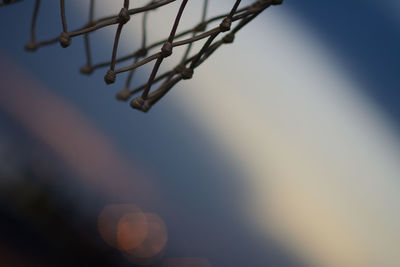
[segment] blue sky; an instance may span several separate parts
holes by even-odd
[[[334,185],[324,182],[324,178],[341,178],[340,174],[307,181],[304,176],[331,168],[341,158],[358,167],[375,160],[376,170],[390,170],[381,173],[383,181],[389,181],[396,169],[397,154],[386,147],[397,142],[400,119],[399,93],[400,37],[399,5],[394,1],[383,2],[353,0],[341,5],[337,2],[311,0],[307,1],[287,1],[281,6],[270,9],[241,35],[242,39],[217,55],[214,67],[225,61],[224,53],[237,53],[235,49],[251,46],[255,31],[273,25],[289,32],[266,31],[279,40],[300,41],[292,44],[282,44],[275,54],[267,52],[280,70],[273,71],[273,66],[265,61],[266,74],[255,79],[254,92],[257,97],[253,102],[250,113],[242,112],[237,108],[241,95],[233,94],[219,115],[217,106],[202,106],[200,90],[209,91],[221,81],[207,75],[207,67],[199,70],[191,88],[190,83],[180,86],[147,115],[131,110],[127,104],[116,101],[114,95],[118,86],[122,86],[122,78],[112,88],[104,85],[101,71],[88,78],[77,71],[84,61],[82,40],[75,40],[70,48],[63,50],[57,45],[42,49],[33,54],[23,52],[23,45],[28,41],[32,1],[1,9],[0,25],[9,25],[17,14],[20,22],[0,28],[0,36],[8,36],[0,41],[0,52],[8,62],[13,62],[56,96],[75,108],[108,139],[127,162],[141,166],[149,176],[154,176],[155,182],[165,195],[155,198],[160,200],[154,209],[161,214],[169,227],[169,254],[176,256],[204,256],[215,266],[304,266],[334,262],[334,258],[317,258],[317,254],[341,254],[336,246],[325,241],[331,237],[318,232],[319,227],[338,230],[337,236],[343,236],[354,221],[352,215],[342,215],[355,210],[343,208],[349,203],[321,202],[321,207],[333,211],[314,225],[316,236],[307,240],[287,221],[299,219],[299,225],[318,221],[318,204],[314,210],[302,209],[302,197],[318,191],[336,197],[343,192],[343,199],[352,202],[354,192],[340,191],[345,183]],[[308,80],[313,88],[328,80],[327,89],[342,85],[349,86],[349,96],[359,98],[362,104],[338,97],[336,93],[317,95],[314,99],[334,98],[336,102],[325,101],[326,109],[311,101],[301,100],[290,102],[292,89],[278,93],[264,95],[257,90],[284,89],[298,82],[300,87]],[[300,187],[306,180],[315,190],[296,195],[290,187],[280,187],[270,195],[281,194],[288,197],[270,199],[273,204],[282,205],[282,215],[273,207],[266,217],[250,217],[243,209],[253,212],[255,206],[261,214],[260,205],[268,206],[259,195],[268,191],[255,192],[254,187],[266,187],[258,179],[275,176]],[[42,5],[39,36],[45,38],[59,34],[60,26],[56,0]],[[360,229],[359,235],[346,241],[357,254],[354,258],[343,258],[340,266],[350,266],[349,261],[362,259],[368,250],[364,246],[357,247],[364,237]],[[288,241],[284,233],[265,234],[275,222],[283,222],[285,232],[305,243],[311,243],[303,250],[298,248],[297,240]],[[334,149],[336,143],[338,150],[343,150],[346,145],[357,152],[342,154],[360,155],[364,146],[372,148],[364,153],[376,153],[376,158],[348,159]],[[325,118],[334,118],[331,125],[338,126],[329,137],[340,141],[324,140],[317,128],[319,119],[324,127]],[[91,189],[81,189],[80,196],[88,202],[89,210],[100,205]],[[100,41],[95,52],[106,57],[110,54],[110,38]],[[331,158],[307,169],[308,163],[319,156],[319,148]],[[234,75],[228,82],[232,86],[251,76],[247,68],[243,74]],[[302,57],[294,57],[291,65],[289,58],[284,58],[285,49],[292,49],[287,55],[300,51],[310,52]],[[257,60],[257,54],[241,55],[236,56],[250,66]],[[277,112],[276,120],[287,119],[287,124],[271,120],[275,117],[263,114],[270,103],[272,112]],[[235,114],[238,120],[243,119],[246,129],[235,130],[238,121],[230,120],[228,114]],[[70,20],[78,25],[82,18],[76,6]],[[302,120],[303,115],[316,109],[320,116]],[[394,210],[388,200],[380,201],[388,208],[382,219]],[[382,150],[377,149],[383,144],[381,130],[390,137]],[[252,137],[256,140],[267,140],[257,148],[252,142],[245,143]],[[378,239],[377,244],[391,245],[397,240]],[[268,43],[268,36],[261,33],[257,39],[264,45]],[[368,188],[376,183],[349,179]],[[378,192],[392,194],[387,188],[392,183],[386,182]],[[305,220],[301,215],[290,217],[284,212],[297,212],[307,214]],[[130,201],[129,195],[118,200],[112,197],[106,201]],[[342,99],[345,112],[336,112],[334,106],[341,106]],[[371,213],[359,213],[360,218],[371,218]],[[355,136],[356,142],[338,142]],[[299,202],[298,210],[291,210],[292,203]],[[312,68],[308,73],[299,71],[304,66]],[[0,82],[2,94],[7,94],[7,88]],[[329,186],[338,186],[338,191],[326,190]],[[351,117],[352,105],[359,116]],[[296,31],[290,32],[290,25],[297,24]],[[314,72],[314,77],[296,77]],[[364,195],[360,193],[360,202],[366,205]],[[307,143],[315,138],[315,149]],[[315,250],[316,243],[327,249]],[[373,114],[371,120],[366,119],[364,114]],[[2,65],[2,73],[7,72],[7,65]],[[259,166],[270,164],[268,171]],[[284,67],[290,67],[291,73],[285,73]],[[320,89],[301,92],[324,92]],[[296,50],[296,45],[309,48]],[[300,177],[291,177],[297,170]],[[268,80],[267,74],[277,76]],[[258,117],[250,115],[259,110]],[[277,221],[267,216],[280,217]],[[369,128],[374,134],[365,133]],[[281,167],[282,162],[287,162],[287,166]],[[346,88],[337,88],[341,93]],[[310,229],[304,226],[305,234]],[[336,119],[343,114],[343,120]],[[280,97],[273,100],[269,96]],[[260,156],[253,159],[252,154]]]

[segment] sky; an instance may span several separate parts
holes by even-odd
[[[193,79],[178,86],[147,115],[130,109],[128,105],[114,100],[114,94],[121,82],[107,88],[102,82],[103,73],[95,73],[91,78],[80,76],[77,71],[83,60],[83,43],[74,40],[71,48],[63,50],[56,46],[39,50],[36,54],[28,54],[21,50],[28,37],[28,26],[32,3],[23,3],[24,8],[13,6],[0,19],[3,25],[17,12],[24,20],[14,25],[12,35],[9,27],[1,27],[1,34],[10,36],[0,43],[0,51],[3,55],[2,73],[14,68],[21,71],[34,86],[64,103],[92,126],[78,131],[83,135],[98,131],[101,141],[113,147],[102,150],[122,158],[111,165],[117,170],[120,163],[133,169],[141,168],[151,182],[147,187],[155,189],[147,209],[158,212],[164,220],[169,232],[169,247],[173,254],[205,257],[212,266],[365,266],[398,266],[400,262],[396,249],[400,245],[399,184],[399,142],[400,108],[398,104],[399,92],[400,33],[399,6],[396,1],[348,1],[342,6],[334,2],[310,0],[306,2],[286,1],[282,6],[272,7],[236,37],[235,43],[222,49],[203,67],[197,69]],[[57,2],[44,4],[40,37],[59,32],[60,23],[45,23],[45,21],[58,21]],[[152,32],[156,37],[165,35],[176,7],[172,5],[151,15],[157,25]],[[99,33],[96,54],[99,58],[110,54],[112,30]],[[87,11],[86,2],[71,1],[71,25],[80,25]],[[51,142],[51,134],[33,130],[33,134],[49,141],[66,161],[80,151],[74,145],[69,153],[63,154],[66,148]],[[145,202],[144,197],[136,198],[116,187],[118,196],[104,194],[109,203],[128,201]],[[138,43],[134,24],[121,43],[122,54]],[[118,11],[119,6],[101,0],[96,12],[105,14]],[[129,183],[125,172],[109,171],[110,176],[119,175],[122,187],[133,188],[139,185]],[[82,189],[80,199],[85,199],[88,212],[96,205],[95,200]],[[4,113],[17,120],[25,109],[9,109],[3,104]],[[210,6],[212,12],[226,10],[230,3],[214,1]],[[193,19],[200,4],[193,1],[188,8],[187,20]],[[76,168],[83,177],[96,177],[91,171],[70,163],[69,168]],[[2,99],[8,100],[10,82],[3,82]],[[147,78],[145,71],[139,73],[137,84]],[[14,96],[29,94],[21,89]],[[108,160],[99,158],[93,162],[97,164]],[[87,184],[100,184],[93,178]],[[74,137],[65,130],[72,143]],[[50,121],[57,123],[56,115]]]

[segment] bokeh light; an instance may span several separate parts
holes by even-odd
[[[144,241],[147,235],[147,230],[146,219],[142,211],[134,204],[111,204],[113,205],[108,205],[100,212],[98,219],[98,229],[101,236],[107,244],[115,248],[123,250],[128,250],[136,247]]]
[[[239,267],[246,266],[317,267],[400,267],[400,212],[399,164],[400,160],[400,108],[395,99],[399,99],[400,26],[398,12],[399,0],[371,1],[347,1],[345,8],[330,1],[305,1],[285,1],[281,7],[272,9],[238,34],[234,44],[225,46],[205,65],[197,69],[193,79],[175,88],[148,115],[135,112],[111,98],[124,83],[105,88],[101,71],[91,78],[79,75],[76,71],[84,59],[82,40],[76,40],[66,52],[57,45],[30,55],[21,51],[28,35],[34,1],[26,1],[0,9],[0,24],[13,27],[1,27],[0,58],[0,143],[0,266],[88,266],[105,267],[145,265],[163,267]],[[148,42],[158,41],[169,32],[179,0],[152,13]],[[40,11],[38,38],[60,33],[59,1],[46,1]],[[118,53],[124,56],[140,43],[141,22],[136,18],[125,26]],[[115,33],[114,29],[93,32],[93,41],[98,43],[93,62],[109,60]],[[72,30],[86,23],[89,1],[67,0],[66,4]],[[118,12],[121,4],[106,0],[96,0],[96,18]],[[189,2],[183,19],[196,23],[203,0]],[[137,85],[147,81],[151,67],[134,74]],[[211,11],[219,14],[228,1],[209,1]],[[164,71],[177,63],[170,57],[159,71]],[[182,31],[195,25],[188,22],[177,30]],[[132,7],[145,4],[139,1],[131,1]],[[242,5],[257,0],[243,0]]]
[[[137,248],[146,238],[148,234],[148,227],[147,220],[144,214],[139,212],[133,213],[128,213],[123,216],[119,221],[117,227],[117,238],[118,246],[121,250],[128,251]]]
[[[125,255],[127,259],[136,264],[146,265],[151,264],[159,259],[165,250],[167,243],[168,238],[167,229],[163,219],[158,215],[154,213],[145,213],[147,224],[147,234],[146,238],[140,245],[135,248],[131,250]]]
[[[102,238],[108,245],[121,251],[126,258],[134,264],[145,265],[151,264],[160,259],[166,247],[168,238],[167,228],[163,219],[158,215],[154,213],[144,213],[136,204],[112,204],[104,207],[98,217],[98,230]]]
[[[144,241],[135,249],[130,251],[131,255],[141,258],[148,258],[156,256],[159,253],[165,248],[168,238],[167,232],[167,228],[164,222],[161,217],[156,214],[152,213],[145,214],[147,222],[148,235]]]

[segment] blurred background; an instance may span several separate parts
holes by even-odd
[[[237,266],[400,267],[400,104],[400,5],[398,0],[350,0],[340,4],[334,1],[287,1],[280,6],[270,8],[238,34],[234,44],[222,48],[195,72],[193,79],[179,84],[146,115],[116,100],[114,95],[124,84],[120,78],[115,85],[107,86],[103,83],[104,70],[87,77],[77,72],[85,60],[82,38],[76,38],[67,50],[56,44],[28,54],[22,50],[28,39],[34,1],[26,1],[0,8],[0,266],[133,266],[202,267]],[[57,36],[61,30],[58,1],[42,1],[37,29],[40,40]],[[149,38],[165,37],[180,1],[151,14],[155,23]],[[68,20],[71,29],[86,23],[89,1],[66,0]],[[110,58],[115,27],[96,32],[95,60],[101,61]],[[123,34],[120,53],[129,53],[140,42],[138,25],[133,18]],[[117,13],[122,2],[99,0],[95,16]],[[189,1],[185,24],[189,25],[200,16],[201,1]],[[234,1],[210,1],[210,13],[229,10]],[[146,80],[151,65],[138,72],[134,83],[140,85]]]

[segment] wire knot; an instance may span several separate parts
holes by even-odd
[[[85,65],[80,68],[80,73],[88,75],[92,73],[93,71],[93,67],[92,67],[89,65]]]
[[[173,54],[172,53],[173,47],[171,42],[165,42],[161,49],[161,54],[164,58],[167,57],[168,57]]]
[[[107,83],[105,84],[111,84],[115,82],[116,80],[116,75],[115,71],[110,69],[110,71],[109,69],[104,77],[104,81]]]
[[[143,97],[136,97],[138,98],[134,99],[130,102],[130,106],[135,109],[145,112],[149,111],[149,110],[151,107],[150,101],[148,100],[143,99]]]
[[[201,32],[205,31],[207,27],[207,23],[205,22],[203,22],[199,24],[194,28],[195,33],[196,32]]]
[[[128,9],[126,8],[122,8],[119,14],[118,21],[118,22],[122,24],[126,24],[130,19],[130,15]]]
[[[192,78],[194,73],[193,69],[192,68],[188,68],[183,65],[178,65],[175,70],[176,72],[181,74],[183,80],[188,80]]]
[[[26,44],[24,48],[26,51],[33,52],[37,50],[39,46],[38,45],[38,44],[32,41],[30,41],[30,42]]]
[[[233,43],[235,38],[234,32],[233,34],[232,32],[223,37],[222,41],[224,42],[222,43],[228,44]]]
[[[116,97],[117,99],[122,101],[126,101],[130,98],[131,94],[131,93],[128,88],[124,89],[117,93]]]
[[[72,40],[69,34],[65,32],[62,32],[58,40],[59,40],[60,43],[63,48],[67,48],[71,44]]]
[[[232,19],[230,17],[226,17],[221,23],[219,26],[221,32],[225,32],[230,30],[232,22]]]

